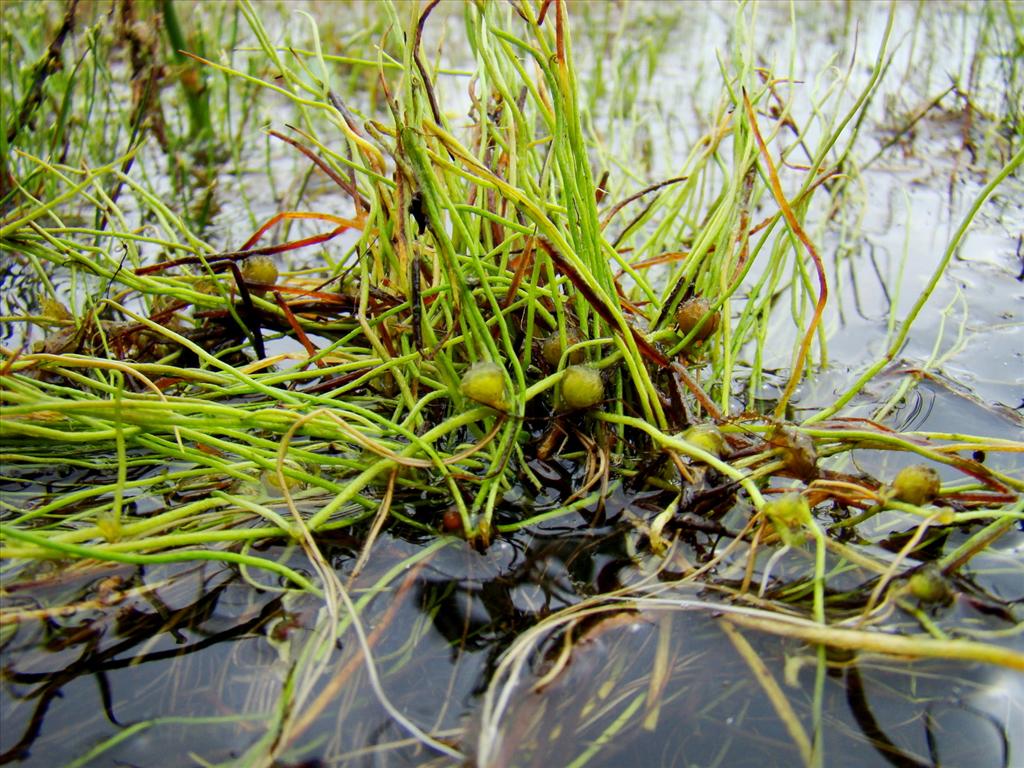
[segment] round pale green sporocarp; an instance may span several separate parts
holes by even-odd
[[[926,567],[912,575],[908,582],[908,588],[912,595],[923,602],[930,603],[939,603],[948,601],[951,596],[951,591],[944,576],[938,568]]]
[[[726,451],[727,447],[726,441],[717,427],[710,423],[692,425],[681,434],[682,439],[694,446],[720,459]]]
[[[461,381],[460,390],[464,396],[478,403],[500,410],[505,410],[507,406],[505,395],[505,375],[503,369],[496,363],[486,361],[475,363],[464,374]]]
[[[894,499],[918,506],[932,502],[939,494],[941,483],[938,473],[933,469],[924,465],[913,465],[904,468],[898,473],[892,485]]]
[[[683,302],[679,307],[676,314],[677,327],[680,334],[685,336],[694,330],[703,317],[708,316],[694,336],[694,341],[703,341],[713,334],[720,324],[720,313],[716,311],[708,317],[711,310],[711,304],[705,297],[695,296]]]
[[[561,393],[563,405],[570,410],[580,410],[592,408],[604,399],[604,384],[599,371],[591,367],[583,365],[574,365],[567,368],[561,382]]]
[[[262,255],[258,255],[245,260],[241,269],[241,273],[244,279],[248,282],[269,285],[274,285],[278,281],[279,273],[276,265],[270,257]]]
[[[776,532],[785,544],[791,546],[799,546],[805,539],[804,528],[813,524],[809,504],[805,497],[798,492],[790,492],[768,502],[764,506],[764,511]]]
[[[765,504],[765,513],[772,521],[777,521],[789,528],[795,528],[811,521],[811,516],[808,502],[804,496],[797,492],[790,492],[770,501]]]
[[[552,368],[557,368],[563,353],[563,347],[559,333],[555,331],[544,339],[541,345],[541,354],[546,363]],[[580,337],[576,331],[571,330],[566,333],[566,340],[568,347],[579,343]],[[569,354],[569,363],[580,363],[583,358],[583,350],[575,350]]]

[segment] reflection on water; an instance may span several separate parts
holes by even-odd
[[[570,765],[585,755],[589,766],[707,765],[752,766],[801,764],[801,757],[770,698],[722,632],[719,619],[683,612],[672,614],[615,614],[580,631],[581,637],[558,676],[547,680],[563,639],[554,635],[538,650],[535,673],[546,682],[538,686],[536,676],[524,682],[504,714],[501,748],[489,753],[488,765],[533,766]],[[827,766],[1011,765],[1009,741],[1023,717],[1020,703],[985,708],[976,704],[999,687],[1001,678],[984,670],[953,664],[919,663],[908,667],[874,660],[835,659],[824,689],[823,747]],[[781,683],[785,669],[788,699],[801,721],[810,723],[815,674],[811,652],[794,644],[750,636],[755,652]]]
[[[251,686],[248,669],[260,655],[265,665],[274,657],[260,637],[280,611],[280,596],[256,594],[232,572],[218,565],[182,570],[107,568],[79,573],[57,571],[39,581],[19,584],[4,597],[6,624],[3,629],[4,674],[2,762],[26,762],[37,765],[63,765],[102,741],[120,734],[141,733],[142,738],[126,740],[123,751],[129,764],[152,764],[154,754],[180,755],[181,725],[195,719],[206,745],[225,744],[225,750],[240,744],[233,730],[200,723],[205,714],[240,717]],[[32,614],[46,604],[68,605],[67,611],[46,611],[43,617]],[[183,719],[178,728],[160,727],[160,721],[172,722]]]
[[[407,718],[472,755],[478,747],[480,703],[494,685],[508,686],[499,745],[488,744],[487,765],[630,765],[795,765],[801,758],[766,690],[722,627],[714,596],[695,588],[669,588],[663,573],[659,597],[701,598],[707,610],[674,610],[612,605],[534,635],[518,683],[500,674],[499,663],[512,644],[545,617],[622,584],[638,584],[660,564],[631,554],[638,542],[634,527],[594,529],[581,520],[554,533],[519,532],[483,555],[456,541],[400,574],[386,575],[386,567],[421,552],[423,540],[386,535],[351,591],[354,600],[368,597],[362,616],[385,694]],[[281,690],[301,677],[309,660],[303,652],[323,617],[315,600],[259,591],[222,565],[193,568],[105,568],[79,573],[56,569],[6,595],[4,632],[2,762],[32,765],[187,765],[236,759],[276,726]],[[824,748],[829,766],[1011,765],[1022,715],[1018,676],[971,664],[841,656],[832,656],[823,699]],[[312,715],[289,739],[281,765],[395,765],[450,764],[411,741],[374,696],[351,631],[331,650],[306,702]],[[805,645],[740,630],[805,725],[813,722],[814,652]],[[972,613],[974,625],[1004,632],[1020,625],[1019,609],[961,580],[953,604],[930,610],[937,626]],[[345,541],[323,547],[343,581],[356,558]],[[43,605],[75,605],[67,610],[32,614]],[[710,547],[712,536],[697,532],[692,537]],[[278,552],[301,566],[302,556]]]

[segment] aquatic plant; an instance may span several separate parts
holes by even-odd
[[[586,92],[574,53],[570,6],[546,0],[505,3],[380,3],[364,58],[338,52],[309,13],[287,35],[268,29],[259,8],[246,1],[214,11],[189,34],[164,1],[164,24],[124,3],[114,27],[98,16],[76,33],[76,2],[33,39],[37,62],[4,85],[0,238],[6,262],[27,276],[32,296],[2,319],[25,344],[4,347],[0,383],[5,474],[19,489],[1,503],[4,580],[43,578],[53,562],[86,569],[102,561],[143,566],[218,560],[261,589],[316,598],[321,612],[247,761],[269,765],[293,747],[354,672],[324,686],[327,650],[350,631],[376,698],[405,735],[448,758],[500,763],[505,717],[522,671],[543,638],[563,629],[565,647],[536,686],[557,683],[580,636],[569,631],[585,618],[619,612],[696,610],[725,616],[723,631],[763,688],[805,764],[823,764],[823,692],[833,650],[968,659],[1021,670],[1021,652],[981,639],[949,638],[912,605],[895,635],[886,620],[908,593],[923,602],[941,603],[960,570],[1023,519],[1020,476],[983,456],[1020,454],[1020,442],[987,436],[901,430],[886,421],[889,404],[866,416],[852,408],[893,361],[982,208],[1024,162],[1019,146],[981,185],[919,297],[893,327],[885,352],[824,405],[799,393],[830,365],[828,324],[838,268],[823,258],[816,231],[828,213],[851,203],[857,170],[853,147],[889,61],[895,10],[891,10],[867,78],[855,86],[850,70],[811,96],[757,60],[753,11],[737,8],[733,49],[721,58],[721,94],[685,155],[661,178],[637,172],[628,135],[613,154],[599,128],[602,80]],[[479,736],[442,737],[389,703],[373,655],[388,621],[363,628],[368,603],[400,578],[455,541],[485,551],[497,538],[559,518],[600,519],[614,495],[657,502],[653,514],[622,517],[634,545],[655,553],[679,589],[701,584],[730,602],[669,595],[654,574],[551,615],[510,642],[486,685]],[[387,569],[358,600],[321,552],[329,537],[350,532],[360,544],[354,582],[387,525],[428,537],[431,544]],[[809,733],[740,630],[781,635],[811,645],[815,678]],[[607,741],[633,717],[655,722],[668,663],[662,649],[648,686],[601,726]],[[465,70],[429,57],[424,39],[444,12],[468,45]],[[911,532],[890,559],[857,544],[856,533],[891,513]],[[572,465],[574,486],[544,509],[517,504],[518,493],[548,491],[538,461]],[[848,466],[859,450],[930,462],[900,471],[889,486]],[[689,527],[717,537],[703,562],[689,562],[672,541]],[[40,468],[57,463],[83,471],[81,480],[38,487]],[[622,81],[606,108],[626,113],[636,84]],[[962,537],[956,548],[935,557],[926,547],[953,529]],[[836,584],[852,568],[868,574],[854,598]],[[44,11],[5,8],[9,23],[28,28]],[[243,220],[217,224],[217,211],[238,195]],[[280,209],[254,205],[250,185],[269,186]],[[910,560],[934,560],[935,571],[916,570]],[[5,39],[4,62],[15,60],[15,41]],[[281,162],[296,163],[284,183]]]

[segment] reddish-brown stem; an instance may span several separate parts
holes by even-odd
[[[784,195],[775,165],[758,128],[756,116],[745,90],[743,90],[743,101],[750,126],[766,166],[772,191],[777,202],[792,231],[804,245],[815,266],[819,284],[819,293],[811,321],[803,338],[787,385],[776,407],[775,418],[781,418],[785,413],[785,409],[802,375],[803,368],[815,333],[820,323],[828,296],[827,282],[823,264],[813,244],[801,226]]]
[[[283,313],[286,320],[298,339],[310,357],[315,357],[318,351],[307,336],[288,305],[281,296],[279,292],[275,290],[273,293],[274,300]],[[317,359],[316,363],[318,367],[322,368],[326,366],[325,360]]]
[[[309,149],[293,139],[274,130],[269,130],[269,135],[279,139],[299,150],[333,181],[352,198],[361,219],[365,216],[365,212],[369,207],[367,201],[359,194],[357,189],[351,181],[343,178],[321,158]],[[303,133],[296,128],[289,126],[298,133]]]
[[[629,196],[615,204],[605,215],[600,224],[601,228],[604,229],[615,215],[623,208],[630,203],[644,196],[649,193],[678,182],[684,181],[689,177],[683,176],[681,177],[674,177],[649,186]],[[604,190],[601,188],[607,177],[607,171],[597,191],[603,195]]]
[[[519,258],[517,267],[503,302],[501,307],[506,310],[512,303],[528,267],[533,264],[534,241],[532,239],[527,242],[526,248]]]
[[[722,417],[721,412],[699,385],[689,374],[684,365],[678,362],[673,362],[670,369],[694,396],[710,417],[717,421],[721,421]]]

